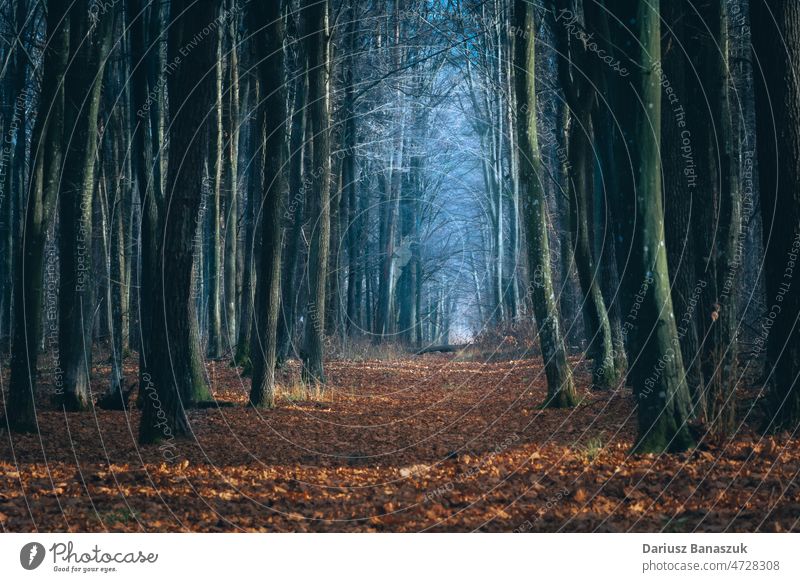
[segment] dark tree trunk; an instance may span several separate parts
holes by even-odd
[[[699,289],[696,268],[695,215],[701,212],[699,198],[695,196],[697,182],[692,172],[684,175],[688,158],[683,155],[691,155],[692,142],[687,123],[687,107],[695,98],[705,102],[699,92],[688,93],[689,86],[700,85],[700,79],[687,79],[686,63],[691,54],[686,20],[691,19],[692,10],[684,0],[664,3],[662,10],[666,29],[662,42],[663,63],[662,92],[664,111],[662,118],[662,154],[664,165],[666,244],[672,289],[671,295],[677,320],[680,345],[686,372],[686,379],[693,401],[693,415],[702,419],[705,415],[704,390],[699,345],[696,307]],[[698,140],[701,127],[692,125],[698,132]],[[690,138],[684,146],[683,138]]]
[[[174,0],[171,7],[173,16],[169,32],[169,63],[179,56],[178,63],[169,78],[171,140],[165,208],[159,240],[161,244],[156,272],[155,294],[153,300],[151,352],[140,390],[146,392],[138,439],[143,445],[188,434],[189,430],[185,409],[205,387],[197,385],[195,353],[192,346],[196,335],[196,314],[191,297],[192,268],[195,230],[201,201],[203,160],[205,151],[203,141],[197,137],[199,129],[205,126],[214,103],[214,82],[208,73],[214,68],[215,38],[196,34],[215,19],[217,3],[213,0]],[[196,47],[185,56],[178,52],[191,39],[196,40]]]
[[[770,407],[769,428],[776,430],[796,430],[800,417],[800,334],[797,329],[800,310],[800,281],[796,280],[795,264],[800,248],[800,86],[797,81],[800,59],[800,3],[775,0],[752,0],[750,9],[752,28],[760,192],[762,211],[768,315],[763,320],[757,341],[758,350],[762,351],[766,342],[770,385],[769,399]]]
[[[101,290],[99,294],[101,311],[105,316],[109,327],[108,343],[110,350],[111,371],[108,388],[97,400],[97,407],[122,410],[125,406],[123,392],[122,315],[125,280],[124,269],[125,259],[124,255],[123,202],[123,189],[120,185],[124,172],[120,157],[120,151],[124,146],[125,131],[120,108],[110,115],[108,122],[113,131],[103,131],[101,174],[96,198],[99,203],[101,233],[100,238],[103,268],[102,277],[98,277],[98,283],[102,282]]]
[[[140,248],[138,281],[140,290],[137,295],[139,327],[139,380],[138,405],[145,406],[146,386],[152,386],[151,361],[154,316],[153,311],[158,273],[158,222],[163,199],[160,127],[162,114],[162,100],[158,89],[160,76],[165,66],[158,45],[152,45],[162,34],[162,18],[160,5],[152,4],[145,11],[144,0],[132,0],[129,12],[133,69],[132,74],[132,104],[135,111],[136,126],[134,132],[134,161],[139,200],[141,209],[139,235]]]
[[[313,148],[310,138],[310,128],[307,122],[308,116],[306,103],[308,75],[303,74],[296,84],[292,119],[289,168],[289,184],[290,198],[284,216],[288,230],[286,243],[285,258],[282,276],[282,307],[279,314],[278,332],[279,336],[279,344],[278,362],[284,362],[291,352],[295,352],[293,347],[298,297],[298,290],[296,286],[297,269],[301,260],[299,252],[306,201],[310,184],[309,178],[305,177],[306,167],[306,160],[310,158],[308,151]]]
[[[541,181],[543,175],[536,128],[535,41],[534,7],[523,0],[514,0],[513,23],[517,31],[525,31],[515,37],[514,57],[515,63],[515,89],[518,111],[518,145],[520,152],[520,193],[524,197],[527,214],[527,227],[529,267],[532,272],[532,301],[537,324],[548,385],[548,395],[544,406],[555,407],[568,407],[576,405],[577,397],[560,330],[552,282],[544,194]]]
[[[594,168],[592,114],[596,101],[596,75],[591,72],[592,64],[588,63],[585,46],[571,37],[564,23],[556,22],[555,27],[558,51],[558,71],[562,88],[571,111],[572,121],[569,128],[568,145],[569,220],[575,264],[582,293],[583,314],[589,354],[593,361],[593,385],[597,388],[610,388],[615,386],[617,381],[610,321],[601,288],[599,274],[592,247],[591,220],[593,213]],[[562,0],[553,2],[555,15],[563,14],[571,4]]]
[[[600,285],[599,273],[592,252],[589,225],[590,192],[594,185],[593,173],[594,161],[592,154],[591,123],[588,116],[572,120],[569,142],[570,160],[569,182],[570,208],[570,229],[572,237],[572,250],[579,282],[583,295],[582,299],[585,329],[588,342],[588,352],[593,361],[593,386],[600,389],[614,388],[617,380],[614,362],[611,328],[607,310]]]
[[[47,5],[47,41],[43,57],[42,87],[40,95],[41,113],[36,119],[32,140],[33,175],[25,206],[20,259],[15,266],[15,281],[14,296],[17,300],[15,306],[9,398],[7,405],[7,420],[12,431],[32,432],[37,430],[35,407],[38,354],[42,325],[42,307],[46,234],[58,193],[63,155],[64,109],[64,79],[69,57],[69,26],[67,15],[69,3],[65,0],[48,0]],[[56,357],[56,366],[52,380],[58,393],[63,393],[63,374]],[[47,318],[55,317],[55,306],[48,303]]]
[[[306,0],[304,7],[306,22],[308,58],[310,119],[314,138],[312,175],[315,195],[311,198],[313,223],[309,254],[308,280],[309,294],[306,311],[303,362],[303,373],[305,381],[313,383],[325,382],[323,363],[324,345],[325,302],[330,226],[330,200],[331,174],[329,118],[328,70],[329,64],[328,0]]]
[[[92,405],[90,382],[92,359],[92,333],[94,313],[92,243],[93,204],[97,177],[95,171],[98,139],[97,132],[103,73],[112,38],[114,11],[98,13],[98,23],[90,30],[88,0],[74,2],[70,10],[70,32],[71,62],[65,78],[65,118],[70,122],[65,129],[66,153],[59,197],[60,239],[59,348],[64,377],[63,403],[67,410],[85,410]]]
[[[286,188],[286,182],[284,165],[286,158],[285,120],[287,115],[284,91],[284,54],[283,50],[284,36],[281,2],[275,1],[250,7],[253,27],[259,36],[259,44],[267,56],[259,62],[259,82],[266,92],[264,99],[260,104],[258,130],[264,137],[260,214],[261,249],[259,254],[255,307],[255,322],[251,351],[253,367],[250,404],[257,407],[270,407],[274,406],[277,327],[280,302],[281,248],[281,204]]]
[[[354,328],[359,330],[361,323],[356,302],[358,281],[358,265],[361,254],[358,243],[359,232],[356,223],[357,210],[356,155],[356,112],[354,108],[355,46],[359,26],[355,2],[351,6],[351,20],[348,31],[347,42],[348,53],[344,73],[344,119],[343,142],[344,156],[342,162],[342,177],[343,199],[346,203],[347,213],[346,218],[346,234],[348,265],[347,274],[347,293],[346,302],[345,333],[350,333]]]
[[[229,16],[228,34],[230,41],[229,60],[229,90],[227,94],[228,107],[227,122],[227,158],[229,166],[227,173],[226,189],[227,193],[225,215],[224,262],[224,323],[226,352],[231,352],[235,349],[237,337],[237,285],[238,255],[239,183],[238,161],[239,157],[240,93],[238,48],[240,40],[237,33],[238,18]],[[227,9],[235,15],[238,0],[228,0]]]
[[[691,55],[701,55],[702,68],[690,78],[689,127],[696,128],[690,141],[691,153],[698,165],[697,180],[698,207],[693,219],[698,296],[697,315],[700,366],[705,386],[704,399],[709,430],[717,434],[729,434],[735,430],[735,405],[734,392],[737,382],[737,330],[739,315],[737,302],[740,259],[735,256],[741,228],[741,199],[733,164],[735,143],[733,133],[729,95],[728,38],[728,23],[725,3],[707,1],[696,5],[687,23],[693,33],[687,46]]]
[[[213,189],[211,206],[209,214],[208,275],[206,280],[210,288],[208,307],[208,338],[207,353],[210,358],[219,358],[223,353],[222,308],[222,286],[224,274],[222,262],[223,254],[222,231],[222,192],[225,169],[224,143],[225,123],[223,107],[224,99],[223,93],[224,85],[224,26],[216,26],[215,105],[209,143],[210,147],[209,163],[212,173]],[[221,5],[219,9],[221,14],[223,9]]]
[[[641,304],[634,324],[634,340],[639,360],[634,381],[634,390],[638,400],[639,433],[635,447],[636,452],[660,452],[685,450],[694,444],[687,423],[691,406],[691,398],[687,387],[671,300],[664,234],[664,221],[660,149],[661,97],[660,77],[653,73],[660,58],[660,1],[612,2],[617,23],[635,23],[633,28],[615,27],[613,41],[617,47],[629,47],[630,78],[615,78],[621,94],[627,95],[625,115],[620,112],[623,134],[628,146],[629,162],[634,174],[634,188],[621,191],[626,207],[635,209],[631,219],[635,225],[630,241],[630,262],[631,280],[640,282],[639,300]]]
[[[564,341],[570,346],[574,345],[580,341],[582,328],[582,323],[578,315],[578,307],[574,291],[576,284],[574,255],[571,251],[569,227],[558,229],[559,282],[557,295],[561,320],[565,329],[564,334]],[[568,226],[570,205],[567,182],[569,166],[568,155],[564,154],[561,158],[557,158],[557,165],[551,182],[554,192],[556,215],[554,221],[555,225],[563,224]],[[564,141],[557,141],[557,146],[566,152],[569,112],[564,102],[555,104],[555,113],[554,130],[559,139]]]
[[[26,52],[30,50],[28,36],[23,32],[29,20],[28,13],[32,9],[25,0],[18,0],[11,25],[20,34],[9,47],[8,66],[10,70],[4,75],[0,85],[3,97],[0,103],[0,129],[5,137],[0,147],[0,349],[5,351],[11,342],[14,294],[14,266],[18,256],[19,240],[19,214],[20,202],[25,191],[25,169],[27,165],[27,132],[26,127],[28,94],[26,90],[27,68]]]
[[[255,220],[256,198],[261,186],[261,166],[258,155],[263,139],[263,128],[258,124],[259,118],[251,114],[247,129],[247,190],[245,207],[243,218],[245,235],[243,252],[241,301],[239,316],[237,345],[234,363],[247,369],[251,368],[250,352],[251,332],[253,324],[254,306],[254,295],[256,283],[255,270]],[[260,100],[260,90],[258,80],[254,77],[248,81],[250,94],[249,99],[249,107],[256,107]]]
[[[633,57],[627,53],[633,43],[630,39],[624,47],[615,45],[615,37],[631,37],[629,30],[608,13],[624,12],[626,18],[635,18],[636,4],[619,0],[608,0],[603,7],[596,2],[588,2],[584,5],[587,16],[587,22],[599,46],[618,61],[618,65],[600,68],[596,79],[602,95],[604,105],[600,114],[604,117],[603,130],[599,135],[604,144],[602,151],[605,182],[610,185],[608,205],[614,219],[612,226],[615,243],[615,254],[619,285],[616,296],[621,310],[621,324],[628,365],[627,384],[635,385],[638,372],[639,352],[635,331],[638,313],[634,299],[646,289],[646,281],[640,280],[630,268],[630,261],[636,250],[633,243],[635,219],[635,183],[629,149],[630,145],[626,141],[622,126],[631,127],[630,113],[632,100],[636,100],[636,94],[631,90],[630,79]]]

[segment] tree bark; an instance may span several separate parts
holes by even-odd
[[[159,240],[161,244],[153,305],[151,352],[140,390],[146,392],[138,439],[142,444],[153,443],[188,434],[189,430],[185,407],[197,399],[197,393],[207,387],[197,385],[195,353],[192,346],[196,333],[196,313],[191,300],[191,291],[194,238],[201,200],[204,145],[197,137],[207,123],[207,118],[214,105],[214,87],[213,78],[215,39],[212,35],[202,35],[199,31],[215,22],[217,3],[213,0],[173,0],[168,46],[169,60],[175,67],[169,78],[170,110],[170,155],[164,215]],[[190,40],[195,47],[184,56],[179,51]]]
[[[106,409],[124,410],[127,404],[123,388],[123,357],[122,320],[125,279],[125,246],[123,190],[120,186],[122,175],[119,152],[124,134],[121,112],[117,110],[111,117],[118,132],[115,140],[111,136],[110,143],[106,143],[105,153],[111,152],[111,160],[104,160],[104,180],[100,182],[104,190],[98,197],[100,201],[104,226],[102,238],[104,250],[105,268],[104,278],[106,279],[105,294],[103,300],[109,323],[110,331],[109,344],[110,348],[111,372],[108,389],[98,400],[97,406]],[[113,180],[107,179],[110,172]]]
[[[572,39],[568,32],[566,22],[560,22],[571,4],[562,0],[553,3],[554,12],[559,20],[554,25],[558,51],[558,65],[559,79],[573,118],[569,126],[568,145],[569,220],[573,254],[582,294],[585,329],[588,343],[588,352],[593,361],[593,387],[607,389],[616,386],[617,378],[610,321],[600,285],[599,263],[593,255],[590,227],[593,207],[594,175],[595,160],[593,142],[592,114],[596,104],[596,74],[591,72],[592,65],[587,62],[586,47]]]
[[[213,189],[213,196],[208,224],[210,237],[208,251],[208,283],[210,287],[210,295],[208,305],[208,340],[207,353],[210,358],[219,358],[223,352],[222,311],[222,285],[224,274],[222,262],[223,253],[222,232],[222,194],[225,160],[224,142],[225,122],[223,107],[224,99],[223,93],[224,87],[224,27],[218,26],[216,30],[215,105],[213,117],[215,123],[211,129],[210,146],[210,165],[212,169]],[[221,4],[219,10],[223,10]]]
[[[671,284],[671,295],[678,324],[679,339],[686,372],[686,378],[693,404],[693,417],[705,418],[705,398],[699,344],[696,308],[698,288],[695,231],[696,216],[700,211],[699,199],[695,195],[697,180],[683,171],[687,168],[685,154],[691,154],[691,140],[684,146],[683,137],[692,138],[687,128],[687,106],[695,99],[705,102],[701,94],[695,91],[689,94],[689,86],[696,85],[702,91],[700,79],[687,79],[686,59],[690,58],[691,42],[688,36],[687,23],[693,12],[686,1],[682,0],[663,4],[662,11],[666,29],[662,42],[663,66],[662,97],[665,101],[665,110],[662,120],[662,154],[664,161],[666,244]],[[692,125],[699,133],[703,128]]]
[[[659,0],[627,2],[612,2],[615,17],[619,23],[635,23],[626,33],[622,27],[615,27],[616,36],[611,40],[618,46],[629,47],[630,78],[615,78],[622,94],[627,96],[624,116],[620,110],[623,136],[627,145],[634,174],[634,190],[623,190],[622,195],[628,198],[626,205],[635,209],[630,261],[631,279],[640,281],[640,306],[634,326],[634,339],[639,360],[636,364],[638,371],[634,379],[634,391],[638,400],[638,419],[639,431],[634,450],[641,453],[682,451],[694,445],[687,423],[691,406],[691,398],[687,387],[671,299],[664,234],[664,220],[660,148],[661,128],[661,83],[654,66],[661,58]]]
[[[772,0],[752,0],[750,10],[752,25],[759,180],[762,211],[768,315],[762,321],[757,342],[759,353],[766,347],[770,388],[768,430],[795,430],[800,422],[800,387],[797,382],[800,371],[800,335],[797,330],[800,311],[800,281],[796,280],[794,266],[800,247],[800,88],[796,74],[800,66],[800,3]]]
[[[233,351],[237,338],[237,276],[238,226],[239,212],[238,208],[239,184],[238,162],[239,157],[240,100],[239,59],[238,54],[239,38],[237,32],[238,18],[229,17],[228,35],[230,39],[229,64],[229,79],[227,129],[228,146],[227,151],[228,168],[227,177],[227,206],[225,211],[224,270],[224,302],[225,318],[224,323],[226,351]],[[229,0],[227,9],[236,14],[238,0]]]
[[[256,407],[270,407],[274,406],[277,327],[280,304],[281,247],[282,243],[281,202],[286,192],[285,164],[286,156],[286,99],[284,93],[284,32],[281,2],[275,1],[250,7],[252,25],[267,56],[259,62],[259,85],[266,88],[264,99],[259,105],[259,131],[264,137],[260,214],[261,247],[258,263],[255,309],[256,321],[251,350],[253,369],[250,404]]]
[[[163,92],[158,89],[165,63],[156,40],[162,37],[163,20],[159,3],[151,3],[146,10],[144,0],[131,0],[130,17],[132,61],[135,65],[132,74],[132,104],[135,109],[136,127],[134,131],[134,157],[138,193],[141,209],[139,235],[140,248],[138,281],[139,355],[139,387],[137,403],[140,407],[145,405],[146,387],[152,385],[151,362],[153,327],[153,312],[158,272],[158,222],[164,200],[162,184],[162,142],[161,137]]]
[[[304,6],[306,22],[308,60],[310,117],[313,138],[313,164],[312,175],[316,195],[312,197],[313,211],[313,223],[309,255],[308,279],[309,293],[305,322],[305,338],[303,358],[303,378],[309,383],[325,383],[323,362],[324,346],[325,301],[330,227],[330,205],[331,170],[330,151],[328,74],[329,61],[328,0],[306,0]]]
[[[69,3],[65,0],[47,0],[47,42],[44,49],[42,81],[40,96],[41,112],[36,119],[31,144],[33,172],[30,189],[25,206],[20,258],[15,267],[15,284],[14,295],[17,299],[14,312],[14,326],[7,420],[12,431],[33,432],[38,428],[35,407],[38,355],[42,326],[42,304],[46,233],[53,211],[58,192],[63,155],[64,109],[64,82],[69,56],[69,21],[67,17]],[[53,380],[57,392],[63,392],[63,374],[57,356]],[[47,320],[55,316],[55,306],[47,303]]]
[[[234,364],[250,369],[252,365],[250,354],[251,332],[253,324],[256,279],[255,274],[255,225],[256,197],[261,187],[261,166],[258,162],[258,152],[263,140],[263,132],[258,122],[258,115],[250,115],[246,132],[247,136],[247,186],[245,207],[243,217],[245,235],[243,252],[241,301],[239,313],[238,334]],[[248,108],[256,108],[260,100],[260,91],[258,79],[255,75],[248,82],[250,94]]]
[[[90,381],[92,361],[92,334],[94,315],[92,243],[93,203],[96,185],[97,128],[104,68],[111,45],[114,12],[97,13],[98,23],[89,23],[89,0],[80,0],[70,7],[70,65],[65,78],[65,117],[72,125],[67,127],[64,137],[66,144],[65,162],[59,194],[60,244],[59,336],[61,363],[64,373],[63,404],[68,411],[87,410],[92,404]]]
[[[536,123],[535,42],[534,7],[523,0],[515,0],[512,20],[516,30],[521,31],[515,38],[514,54],[515,66],[515,91],[518,109],[518,145],[520,153],[520,172],[519,181],[521,195],[526,197],[528,250],[532,284],[532,301],[539,332],[541,348],[548,384],[548,395],[544,405],[548,407],[570,407],[576,405],[577,397],[560,330],[551,275],[549,243],[546,222],[545,200],[541,180],[543,174],[538,142]]]
[[[342,163],[342,177],[343,197],[346,201],[347,213],[346,235],[348,264],[345,327],[345,333],[349,335],[354,329],[361,330],[360,307],[356,301],[358,296],[356,290],[360,283],[358,266],[361,259],[361,250],[358,244],[359,236],[357,214],[357,185],[356,142],[357,138],[356,115],[354,100],[355,58],[356,39],[359,31],[359,22],[355,3],[351,3],[351,18],[347,35],[347,58],[344,71],[344,122],[343,139],[344,157]]]
[[[734,392],[737,382],[738,274],[741,256],[735,257],[741,229],[741,199],[733,164],[735,143],[733,133],[729,92],[728,43],[728,18],[724,2],[698,2],[688,24],[694,32],[688,44],[690,54],[702,54],[700,74],[691,76],[691,106],[689,110],[689,124],[694,129],[690,146],[700,170],[696,180],[699,197],[698,211],[693,218],[699,297],[696,312],[699,343],[698,355],[704,384],[704,402],[708,429],[716,434],[729,434],[736,429]]]

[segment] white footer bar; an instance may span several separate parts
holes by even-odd
[[[180,576],[194,576],[199,581],[257,574],[260,580],[303,581],[463,580],[487,582],[491,580],[676,580],[800,580],[800,536],[794,534],[350,534],[0,534],[0,580],[98,580],[121,581],[164,580]]]

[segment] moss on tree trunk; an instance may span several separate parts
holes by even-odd
[[[520,193],[525,203],[532,302],[539,333],[539,337],[548,385],[548,394],[543,406],[559,408],[575,406],[577,397],[560,330],[551,273],[550,256],[546,219],[545,199],[542,184],[544,177],[537,136],[536,120],[535,53],[534,7],[523,0],[515,0],[513,11],[513,22],[517,30],[525,32],[514,36],[515,85],[518,113],[518,144],[520,156]]]

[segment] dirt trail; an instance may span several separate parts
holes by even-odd
[[[239,403],[237,407],[190,411],[190,417],[197,439],[141,449],[134,443],[140,414],[136,411],[71,414],[49,411],[40,415],[41,437],[0,434],[0,528],[5,531],[418,531],[645,531],[798,530],[800,514],[800,447],[797,439],[761,439],[744,429],[735,440],[679,455],[629,457],[635,427],[634,401],[627,390],[611,393],[589,392],[585,366],[578,366],[582,403],[574,410],[539,410],[546,392],[539,361],[519,361],[487,364],[455,361],[451,355],[430,355],[406,360],[328,363],[329,389],[316,400],[296,400],[289,390],[271,412],[245,409],[248,383],[222,362],[208,365],[217,398]]]

